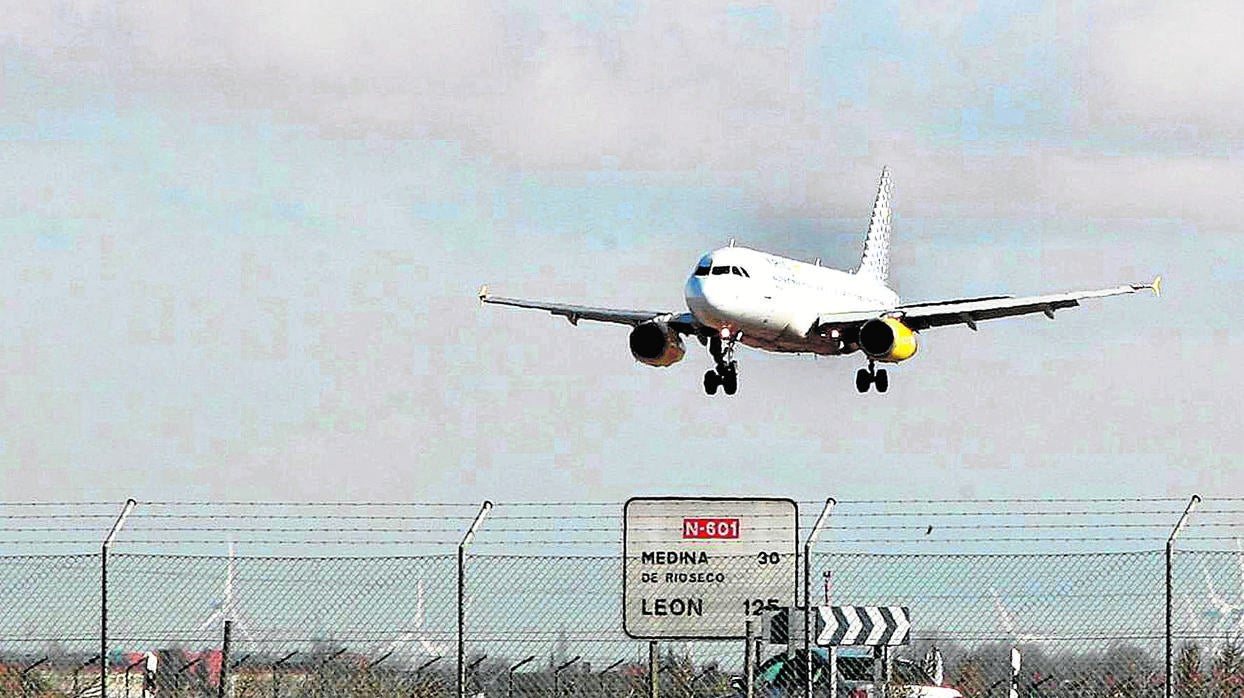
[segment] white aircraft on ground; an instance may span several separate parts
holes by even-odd
[[[887,286],[892,185],[888,168],[883,168],[859,268],[849,273],[745,248],[732,245],[703,255],[685,286],[687,313],[602,308],[493,296],[484,285],[478,295],[486,303],[545,310],[577,324],[580,319],[631,325],[630,346],[634,359],[651,366],[668,366],[684,358],[683,335],[690,335],[707,346],[716,366],[704,374],[704,390],[712,396],[720,386],[730,396],[738,389],[738,372],[734,354],[737,343],[774,352],[839,355],[862,351],[869,363],[856,374],[856,388],[862,394],[872,386],[885,393],[889,383],[886,369],[876,369],[876,362],[897,363],[911,358],[917,351],[917,333],[929,328],[962,323],[976,331],[977,322],[1040,312],[1052,319],[1056,310],[1078,306],[1081,300],[1148,291],[1160,294],[1161,276],[1150,282],[1094,290],[1021,297],[1002,295],[906,304]]]

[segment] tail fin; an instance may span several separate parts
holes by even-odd
[[[869,276],[883,283],[888,279],[889,241],[891,229],[891,196],[892,184],[888,167],[883,167],[879,182],[877,194],[866,238],[862,260],[855,274]]]

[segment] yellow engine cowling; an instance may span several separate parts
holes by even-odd
[[[910,358],[916,353],[918,346],[916,333],[896,318],[885,317],[867,321],[859,329],[859,346],[864,353],[874,360],[886,362],[899,362]]]
[[[679,361],[684,357],[685,349],[680,335],[662,322],[646,322],[638,325],[631,332],[629,342],[632,354],[636,360],[646,365],[662,367],[669,366]]]

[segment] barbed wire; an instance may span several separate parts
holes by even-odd
[[[236,519],[257,520],[323,521],[327,520],[417,522],[425,521],[470,522],[473,516],[451,517],[440,515],[295,514],[260,514],[256,513],[190,514],[141,513],[135,514],[135,520],[232,520]],[[1082,510],[1034,511],[1027,512],[999,511],[903,512],[872,512],[838,513],[827,519],[829,524],[845,519],[868,518],[910,518],[933,519],[943,517],[1011,518],[1020,517],[1059,517],[1078,516],[1101,517],[1163,516],[1171,512],[1155,510],[1102,511]],[[607,521],[622,521],[622,515],[577,515],[573,514],[543,515],[509,515],[501,513],[489,517],[490,525],[500,521],[554,521],[558,520]],[[52,513],[48,514],[0,514],[0,520],[35,520],[65,518],[111,520],[117,518],[115,513],[93,514],[77,514]],[[1244,515],[1244,510],[1219,510],[1208,509],[1197,511],[1198,518],[1204,516]],[[1151,524],[1170,527],[1169,521]]]
[[[326,526],[302,527],[236,526],[221,528],[197,526],[150,526],[135,523],[132,530],[144,532],[262,532],[266,533],[329,532],[426,533],[461,533],[463,529],[446,527],[372,527]],[[1156,529],[1169,533],[1170,526],[1165,522],[1155,523],[1123,522],[1115,523],[983,523],[965,524],[937,524],[934,528],[941,530],[1063,530],[1086,529]],[[561,526],[487,527],[480,533],[619,533],[620,527]],[[825,531],[860,531],[864,530],[917,531],[927,530],[925,525],[872,524],[845,526],[826,525]],[[80,526],[0,526],[0,532],[98,532],[100,528]],[[1193,525],[1198,528],[1244,528],[1244,522],[1202,522]],[[752,526],[747,528],[751,532],[787,531],[790,527],[776,526]],[[628,530],[642,532],[657,532],[667,530],[664,526],[632,526]]]
[[[224,500],[220,501],[197,500],[136,500],[141,507],[232,507],[361,508],[424,507],[477,509],[482,502],[361,501]],[[897,506],[963,504],[980,505],[1049,504],[1136,504],[1187,503],[1187,497],[1077,498],[974,498],[884,499],[838,500],[835,508],[859,506]],[[495,501],[493,507],[538,508],[619,508],[621,502],[575,502],[571,501],[523,502]],[[123,505],[124,501],[112,500],[50,501],[45,502],[15,501],[0,502],[0,507],[101,507]],[[1218,502],[1244,502],[1244,497],[1208,497],[1202,499],[1202,505]],[[806,509],[823,506],[824,500],[799,500],[795,503]],[[1159,509],[1154,511],[1167,512],[1172,510]]]

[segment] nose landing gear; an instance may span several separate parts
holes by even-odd
[[[885,393],[888,389],[888,372],[884,369],[876,369],[874,360],[870,360],[869,365],[867,369],[862,368],[857,371],[855,383],[858,392],[864,393],[868,391],[869,387],[874,385],[879,393]]]
[[[738,378],[737,363],[733,358],[735,344],[739,335],[731,336],[724,344],[720,337],[714,335],[709,342],[709,350],[715,362],[715,368],[705,372],[703,383],[706,394],[715,395],[720,386],[726,395],[734,395],[738,387]]]

